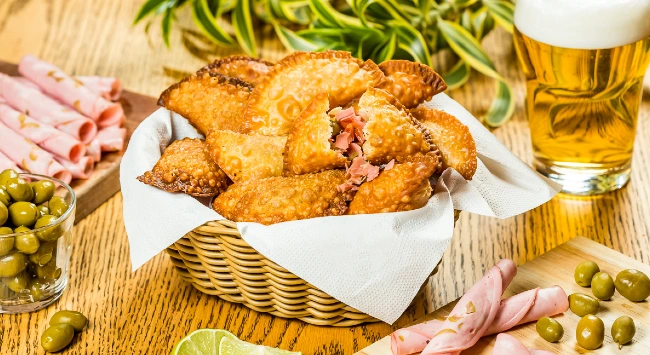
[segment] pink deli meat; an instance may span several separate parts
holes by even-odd
[[[512,336],[504,333],[497,336],[495,345],[492,352],[493,355],[553,355],[554,353],[544,350],[529,349],[524,346],[519,340]]]
[[[18,167],[16,163],[3,153],[0,150],[0,171],[3,171],[7,169],[12,169],[18,172],[23,172]]]
[[[49,125],[41,123],[31,117],[19,112],[4,104],[0,104],[0,121],[21,135],[27,138],[49,152],[72,162],[78,162],[80,158],[85,155],[85,145],[81,142]]]
[[[93,92],[100,95],[108,100],[115,101],[119,100],[122,92],[122,86],[120,80],[116,78],[107,77],[91,76],[77,76],[76,79],[82,82],[84,86],[85,86]]]
[[[126,136],[126,129],[115,126],[110,126],[105,128],[100,129],[97,135],[97,141],[99,142],[102,152],[121,151],[124,147]]]
[[[88,156],[96,163],[100,161],[101,159],[101,146],[99,140],[95,138],[94,140],[89,143],[91,144],[86,145],[86,156]]]
[[[25,55],[19,64],[19,71],[22,75],[35,83],[45,92],[77,110],[79,112],[93,119],[101,127],[115,125],[122,120],[124,113],[121,105],[107,100],[84,86],[82,82],[68,75],[60,69],[52,64],[44,62],[32,55]]]
[[[2,132],[2,139],[0,139],[0,150],[23,169],[27,172],[50,176],[61,180],[67,184],[70,183],[72,177],[70,172],[65,169],[62,165],[55,161],[52,155],[39,147],[35,144],[17,133],[2,123],[0,123],[0,132]]]
[[[8,105],[21,112],[28,115],[41,122],[53,126],[59,130],[64,132],[87,145],[95,136],[97,132],[97,127],[94,121],[60,104],[40,91],[20,83],[13,78],[1,73],[0,74],[0,96],[2,96]]]
[[[55,158],[59,163],[71,173],[74,179],[88,179],[92,175],[94,168],[94,162],[92,158],[88,156],[84,156],[76,163],[63,159],[56,157]]]

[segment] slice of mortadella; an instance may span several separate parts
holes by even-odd
[[[70,76],[54,65],[43,61],[32,55],[25,55],[19,64],[19,69],[20,74],[37,84],[45,92],[52,96],[57,98],[66,104],[74,108],[79,112],[95,120],[98,126],[103,127],[113,125],[122,120],[124,114],[122,106],[118,103],[110,102],[101,96],[94,93],[86,87],[77,79]]]
[[[17,163],[24,171],[42,175],[51,176],[69,184],[72,178],[71,173],[55,160],[53,156],[29,140],[23,137],[2,123],[0,123],[0,132],[2,132],[2,139],[0,139],[0,150],[13,161]]]
[[[96,137],[87,145],[86,146],[86,155],[90,157],[95,163],[99,162],[101,159],[101,146],[99,141]]]
[[[94,168],[94,163],[92,158],[88,156],[84,156],[76,163],[63,159],[56,157],[55,158],[59,163],[71,173],[74,179],[88,179],[92,175]]]
[[[89,118],[82,115],[77,112],[62,105],[38,90],[20,83],[13,77],[0,73],[0,96],[2,96],[8,105],[21,112],[28,115],[41,122],[53,126],[59,130],[62,131],[87,144],[94,138],[97,133],[97,126],[94,121]]]
[[[487,336],[508,330],[515,326],[536,321],[543,317],[556,315],[567,311],[569,307],[567,295],[561,287],[555,286],[548,288],[529,290],[505,299],[501,300],[497,315],[483,336]],[[421,352],[438,331],[442,329],[443,321],[436,319],[398,330],[392,333],[391,346],[394,355],[407,355]],[[504,286],[507,286],[504,279]]]
[[[27,138],[49,152],[55,155],[74,162],[78,162],[80,158],[84,156],[86,149],[84,144],[73,137],[49,125],[41,123],[31,117],[13,109],[6,104],[0,104],[0,121],[21,135]]]
[[[0,171],[3,171],[7,169],[12,169],[18,173],[22,172],[22,170],[18,168],[17,164],[7,156],[3,153],[0,150]]]
[[[127,129],[115,126],[110,126],[100,129],[96,138],[100,145],[102,153],[103,152],[121,151],[124,147],[126,136],[126,130]]]
[[[89,89],[93,92],[99,94],[103,97],[108,100],[115,101],[119,100],[122,92],[122,87],[121,83],[119,79],[110,77],[90,76],[78,76],[75,78],[80,81]]]
[[[526,348],[519,340],[512,336],[506,333],[502,333],[497,336],[494,348],[493,347],[492,355],[554,355],[554,353],[549,351],[544,350],[530,349]]]

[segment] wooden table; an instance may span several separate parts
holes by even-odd
[[[420,298],[393,327],[382,323],[340,329],[314,326],[261,314],[201,293],[182,281],[175,272],[167,254],[159,255],[135,273],[131,271],[128,243],[122,220],[122,197],[119,193],[78,224],[75,231],[69,287],[58,302],[41,311],[22,315],[0,315],[0,354],[43,354],[38,341],[51,315],[62,308],[83,311],[90,319],[90,327],[77,336],[66,354],[167,354],[178,339],[198,328],[223,328],[250,342],[300,351],[306,354],[350,354],[387,335],[396,327],[403,326],[458,297],[499,258],[508,257],[521,264],[577,235],[583,235],[646,263],[650,263],[650,90],[644,93],[631,183],[619,191],[597,197],[581,198],[559,196],[537,209],[513,218],[501,220],[464,213],[459,220],[451,246],[444,256],[439,273],[433,277],[425,297]],[[17,62],[23,54],[31,53],[54,63],[71,74],[94,74],[120,77],[128,90],[156,96],[166,87],[211,58],[239,52],[191,44],[177,26],[172,33],[172,50],[166,49],[160,39],[158,27],[153,26],[148,40],[141,27],[133,28],[131,22],[142,1],[124,0],[98,1],[74,0],[5,0],[0,2],[0,60]],[[514,87],[517,106],[515,117],[506,125],[494,132],[512,151],[527,162],[532,159],[528,128],[522,112],[525,90],[516,62],[512,41],[504,31],[496,31],[483,42],[499,70]],[[475,74],[468,85],[450,94],[478,116],[488,109],[494,90],[493,81]],[[283,56],[282,47],[273,37],[272,27],[260,27],[257,37],[263,59],[276,60]],[[179,16],[180,26],[187,28],[192,26],[189,13]]]

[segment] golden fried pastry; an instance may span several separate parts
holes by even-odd
[[[244,56],[229,56],[229,57],[218,59],[200,69],[199,72],[217,73],[222,75],[239,79],[253,86],[257,85],[262,78],[269,72],[273,64],[269,62],[255,58]]]
[[[347,208],[346,199],[350,198],[337,190],[337,186],[345,181],[345,172],[341,170],[330,170],[320,173],[286,177],[276,177],[238,183],[231,186],[227,191],[216,198],[213,202],[213,209],[227,219],[237,222],[255,222],[267,225],[281,222],[326,216],[344,214]]]
[[[283,163],[282,155],[286,142],[286,137],[277,137],[258,135],[246,135],[230,131],[217,130],[208,133],[207,140],[211,157],[231,179],[235,182],[278,176],[282,175]]]
[[[327,113],[329,109],[328,93],[318,93],[314,99],[300,114],[293,123],[287,139],[284,156],[284,175],[298,175],[318,172],[324,170],[344,167],[347,160],[340,152],[332,150],[330,140],[333,134],[333,129],[331,124],[330,117]]]
[[[159,100],[158,104],[185,117],[204,137],[209,131],[214,129],[239,131],[241,127],[241,117],[252,89],[250,85],[238,79],[227,77],[216,73],[200,72],[184,79],[180,82],[173,85],[163,92]]]
[[[443,111],[428,108],[421,106],[411,111],[412,115],[418,119],[425,128],[429,131],[431,138],[440,150],[442,157],[443,168],[451,167],[458,171],[465,179],[471,180],[477,168],[477,154],[475,142],[467,126],[463,124],[454,116]]]
[[[423,102],[430,100],[433,96],[445,90],[447,86],[442,77],[431,68],[423,64],[413,62],[406,60],[389,60],[380,64],[379,67],[386,76],[386,80],[378,87],[390,93],[398,99],[405,107],[410,108],[416,107]]]
[[[380,85],[384,78],[384,74],[379,69],[376,64],[369,60],[365,62],[351,56],[350,52],[334,51],[327,51],[319,53],[305,52],[294,52],[275,64],[272,69],[253,90],[244,115],[244,132],[255,132],[267,135],[285,135],[289,133],[293,121],[319,92],[326,92],[329,96],[330,107],[335,107],[347,103],[364,92],[367,88]]]
[[[366,157],[369,162],[376,165],[385,164],[394,159],[399,163],[418,153],[425,154],[432,149],[430,138],[425,130],[408,112],[394,96],[381,89],[369,88],[361,97],[358,104],[360,116],[364,117],[367,121],[363,131],[365,141],[362,147]]]
[[[426,155],[418,155],[401,164],[395,164],[392,169],[381,172],[378,177],[371,181],[363,183],[350,204],[348,214],[367,214],[405,211],[417,209],[425,206],[431,195],[432,191],[429,179],[438,164],[438,157],[430,153]]]
[[[169,192],[182,192],[194,196],[204,197],[216,195],[226,190],[228,183],[228,179],[226,175],[213,161],[208,154],[205,142],[199,139],[183,138],[185,139],[175,141],[166,148],[161,157],[151,171],[146,172],[137,178],[141,182]]]

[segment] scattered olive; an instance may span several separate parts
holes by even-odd
[[[605,272],[598,272],[593,276],[591,283],[592,292],[595,297],[601,300],[609,300],[613,296],[615,292],[615,288],[614,281],[610,275]]]
[[[562,337],[564,333],[563,326],[553,318],[546,317],[542,317],[537,321],[536,326],[537,333],[544,339],[549,342],[558,342]]]
[[[2,186],[6,187],[10,182],[19,178],[19,176],[17,172],[11,169],[5,169],[7,170],[3,170],[0,174],[0,186]]]
[[[600,347],[603,343],[605,330],[603,321],[594,315],[590,314],[583,317],[578,323],[576,330],[576,338],[578,345],[588,350],[594,350]]]
[[[10,277],[15,275],[26,269],[26,265],[27,259],[24,253],[18,252],[14,252],[6,255],[0,258],[0,277]]]
[[[615,286],[619,293],[629,300],[635,302],[639,302],[644,300],[650,296],[650,280],[647,275],[640,271],[633,269],[629,269],[619,272],[615,281]]]
[[[0,226],[2,226],[7,220],[9,216],[9,213],[7,208],[5,204],[0,201]],[[2,190],[0,190],[0,191],[4,191]]]
[[[586,287],[590,287],[592,279],[595,274],[600,271],[599,267],[595,262],[587,260],[580,263],[576,268],[574,274],[574,278],[576,283],[581,286]]]
[[[622,316],[617,318],[612,325],[611,332],[612,337],[615,343],[617,343],[621,350],[622,346],[630,342],[633,338],[636,332],[636,327],[634,322],[632,318],[627,316]]]
[[[36,204],[41,204],[50,200],[54,195],[56,188],[53,182],[49,180],[42,180],[35,182],[31,185],[34,192],[34,197],[32,202]]]
[[[68,346],[71,342],[73,338],[74,334],[74,329],[71,325],[67,324],[57,324],[52,326],[45,330],[41,337],[41,344],[44,350],[50,352],[55,352],[59,351]]]
[[[36,205],[30,202],[23,201],[19,201],[14,203],[9,206],[9,215],[14,226],[23,226],[30,227],[34,225],[34,224],[40,216]]]
[[[11,277],[5,277],[1,279],[3,284],[4,284],[11,290],[18,293],[22,291],[27,288],[29,277],[25,271],[23,271]]]
[[[25,254],[33,254],[37,251],[40,246],[39,240],[34,233],[26,233],[32,231],[29,228],[21,226],[22,227],[18,227],[13,231],[16,233],[24,233],[15,236],[15,248],[19,251]]]
[[[569,296],[569,303],[571,311],[575,314],[582,317],[589,314],[595,315],[599,309],[599,301],[591,296],[581,293],[574,293]]]
[[[74,311],[67,310],[63,310],[55,313],[50,320],[49,325],[64,324],[68,324],[72,326],[76,332],[78,332],[84,329],[88,323],[88,320],[82,313]]]
[[[48,204],[51,214],[57,217],[61,217],[67,210],[68,209],[68,205],[62,197],[58,196],[54,196],[49,200]]]
[[[19,178],[9,182],[6,186],[6,190],[14,201],[31,201],[34,196],[34,192],[30,184],[26,182],[23,178]]]
[[[56,224],[41,231],[35,232],[38,238],[44,241],[53,241],[58,239],[62,234],[61,228],[60,224]],[[34,226],[35,229],[41,228],[49,225],[54,223],[57,219],[57,217],[52,215],[46,215],[39,218],[36,222]]]

